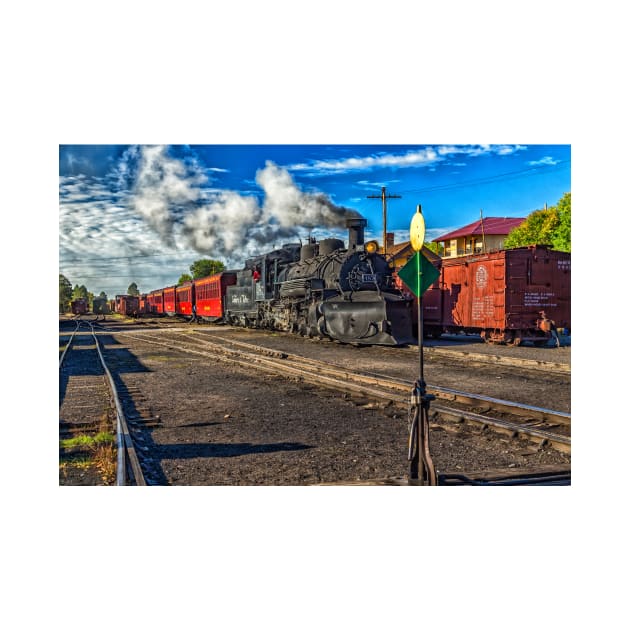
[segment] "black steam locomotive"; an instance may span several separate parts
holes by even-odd
[[[382,255],[378,254],[376,241],[364,243],[364,231],[367,221],[362,218],[351,218],[346,223],[350,233],[347,250],[340,239],[311,240],[307,245],[292,244],[246,261],[245,268],[236,273],[236,284],[226,288],[225,319],[230,324],[292,332],[311,337],[326,337],[349,343],[390,345],[399,345],[412,342],[412,302],[403,296],[395,286],[392,276],[393,270]]]

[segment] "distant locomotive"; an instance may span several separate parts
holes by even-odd
[[[101,315],[105,316],[111,312],[107,298],[98,296],[93,298],[93,303],[92,308],[94,315]]]
[[[290,243],[281,248],[246,261],[245,268],[236,273],[236,284],[226,288],[225,320],[230,324],[292,332],[311,337],[320,336],[351,343],[387,345],[401,345],[412,341],[412,304],[395,285],[392,268],[383,256],[377,253],[377,242],[364,243],[365,218],[347,219],[349,238],[347,250],[340,239],[328,239],[303,245]]]

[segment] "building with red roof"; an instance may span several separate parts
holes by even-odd
[[[442,245],[444,249],[442,257],[449,258],[504,249],[504,240],[511,231],[523,222],[526,218],[485,217],[470,224],[436,238],[431,242],[436,242]]]

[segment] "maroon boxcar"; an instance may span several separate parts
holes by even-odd
[[[117,295],[115,299],[115,309],[117,313],[127,316],[137,317],[139,310],[139,297],[130,295]]]
[[[160,315],[164,314],[163,291],[162,289],[153,291],[147,295],[147,312],[150,314],[155,314]]]
[[[88,311],[88,301],[84,298],[79,298],[72,301],[71,304],[71,312],[76,315],[86,314]]]
[[[443,332],[442,327],[442,303],[439,277],[425,292],[422,296],[423,325],[424,337],[437,337]],[[413,334],[417,339],[418,333],[418,302],[416,297],[398,276],[399,266],[393,274],[395,286],[400,289],[403,295],[412,301],[412,322]],[[428,257],[423,249],[423,253],[439,271],[441,267],[441,258],[430,251]]]
[[[176,313],[176,286],[172,286],[163,289],[163,312],[170,316],[174,316]]]
[[[226,271],[202,278],[194,280],[196,311],[197,316],[209,321],[215,321],[223,318],[224,314],[224,305],[226,290],[228,286],[236,284],[236,272]]]
[[[192,315],[193,311],[194,297],[194,286],[192,280],[181,285],[176,288],[176,314],[181,315]]]
[[[518,344],[523,341],[546,342],[556,328],[570,328],[570,253],[551,250],[544,246],[532,246],[443,260],[440,286],[442,295],[442,323],[445,332],[456,332],[479,333],[486,341]]]

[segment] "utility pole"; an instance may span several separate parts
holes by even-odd
[[[379,198],[382,200],[383,214],[383,255],[387,255],[387,199],[398,198],[402,197],[399,195],[392,195],[386,194],[386,187],[383,186],[381,189],[381,195],[370,195],[366,198],[375,199]]]

